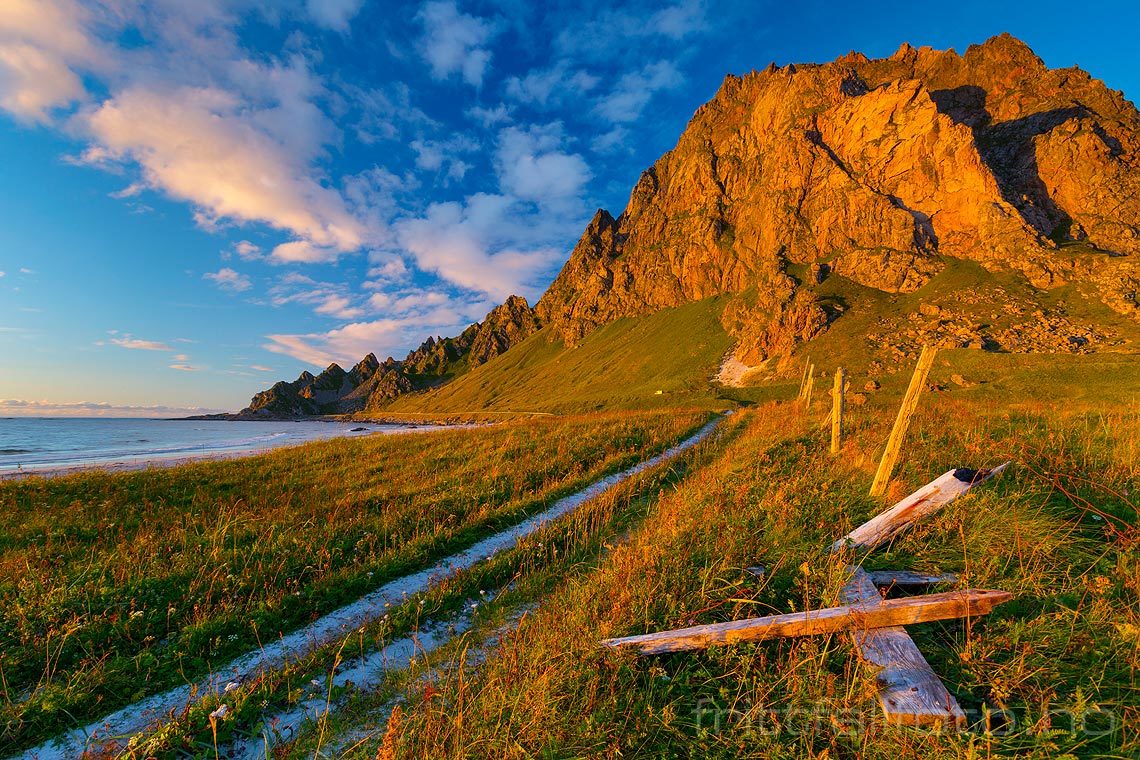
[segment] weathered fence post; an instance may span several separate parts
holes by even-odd
[[[832,415],[831,416],[832,427],[831,436],[831,451],[833,455],[838,454],[841,446],[842,429],[844,410],[844,394],[845,374],[842,368],[837,368],[834,375]]]
[[[895,467],[910,420],[917,407],[918,401],[937,352],[936,347],[924,346],[920,354],[917,366],[912,377],[887,443],[870,491],[870,496],[880,496],[885,494],[887,485]]]
[[[809,367],[801,398],[804,404],[805,408],[810,409],[812,392],[814,383],[814,364],[810,364]]]

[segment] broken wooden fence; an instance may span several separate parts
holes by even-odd
[[[955,582],[955,576],[927,576],[903,570],[868,572],[857,566],[847,568],[852,576],[840,592],[841,606],[805,612],[761,617],[604,640],[601,645],[613,648],[636,648],[642,655],[703,649],[712,646],[782,637],[814,635],[850,631],[860,658],[877,670],[878,699],[889,724],[957,728],[965,724],[965,714],[922,655],[903,626],[910,624],[983,615],[1012,598],[1009,592],[977,589],[884,600],[876,587]],[[949,471],[832,544],[833,553],[853,549],[871,550],[891,540],[919,519],[931,515],[974,487],[1002,472],[1009,463],[989,470],[956,469]],[[753,574],[763,574],[762,568],[749,568]]]

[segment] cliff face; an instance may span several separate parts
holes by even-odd
[[[725,326],[741,340],[742,352],[758,360],[816,335],[835,317],[814,301],[791,272],[798,265],[820,278],[831,272],[885,292],[911,292],[943,268],[946,257],[975,260],[988,269],[1020,271],[1038,289],[1080,280],[1096,282],[1107,304],[1121,313],[1136,313],[1137,271],[1126,257],[1140,253],[1140,114],[1124,97],[1078,69],[1050,70],[1022,43],[1005,34],[961,54],[904,46],[891,58],[873,61],[854,53],[829,64],[786,66],[726,79],[716,96],[697,111],[675,148],[642,174],[621,217],[598,211],[559,276],[535,308],[571,344],[602,324],[717,294],[754,291],[757,296],[726,309]]]
[[[462,370],[487,362],[533,334],[539,327],[532,310],[524,298],[513,296],[493,309],[482,322],[471,325],[460,336],[453,338],[429,338],[402,360],[388,358],[382,363],[371,353],[347,373],[334,363],[316,377],[305,371],[292,383],[282,381],[254,396],[249,406],[237,414],[239,418],[281,418],[354,413],[376,408],[404,393],[427,389],[447,380]]]

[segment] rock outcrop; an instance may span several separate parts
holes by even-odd
[[[739,357],[757,361],[819,334],[837,314],[814,302],[793,271],[806,268],[815,280],[832,273],[885,292],[913,292],[929,281],[949,258],[975,260],[991,271],[1016,271],[1040,289],[1084,279],[1100,283],[1106,305],[1122,313],[1136,313],[1136,270],[1114,257],[1140,254],[1140,114],[1128,100],[1079,69],[1051,70],[1022,42],[1004,34],[959,53],[904,46],[890,58],[873,61],[854,53],[828,64],[775,67],[726,80],[714,98],[698,110],[675,147],[641,175],[620,218],[599,210],[559,276],[535,308],[571,345],[602,324],[717,294],[758,293],[725,310],[725,325],[740,341]]]

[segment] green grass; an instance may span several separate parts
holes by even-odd
[[[320,442],[251,458],[135,473],[99,474],[0,483],[0,745],[18,749],[153,693],[198,677],[279,632],[290,630],[375,588],[391,578],[419,568],[539,509],[555,498],[663,449],[705,418],[699,414],[661,415],[626,413],[562,419],[540,419],[472,429]]]
[[[834,604],[847,558],[827,554],[831,541],[884,506],[865,494],[891,416],[873,408],[853,410],[851,436],[839,457],[831,457],[819,428],[820,407],[805,417],[786,405],[766,405],[747,412],[746,429],[720,456],[658,499],[625,544],[562,583],[495,646],[479,668],[444,663],[430,693],[415,681],[404,691],[400,725],[359,745],[354,757],[492,758],[555,757],[862,757],[1134,757],[1140,750],[1140,638],[1140,547],[1136,491],[1140,484],[1140,416],[1129,410],[1014,409],[945,395],[927,397],[908,437],[907,454],[890,494],[895,499],[955,465],[983,466],[1014,459],[1011,470],[865,561],[868,566],[958,573],[969,587],[1009,589],[1016,599],[984,619],[912,626],[913,638],[974,721],[970,733],[938,735],[878,726],[873,677],[855,658],[844,636],[820,637],[717,648],[704,653],[647,659],[599,650],[596,642],[605,637]],[[759,563],[770,569],[763,581],[754,580],[743,569]]]
[[[384,409],[382,413],[424,413],[440,415],[493,411],[510,413],[539,412],[569,413],[610,409],[637,409],[691,407],[718,409],[725,407],[710,382],[731,342],[718,321],[724,299],[712,298],[642,317],[621,319],[587,336],[579,346],[568,349],[546,328],[491,362],[475,368],[450,383],[428,393],[405,395]]]
[[[327,676],[357,653],[377,650],[393,640],[416,632],[425,622],[447,620],[476,601],[476,631],[487,632],[545,596],[565,578],[586,572],[606,549],[621,540],[622,533],[638,523],[661,493],[672,489],[731,440],[731,424],[721,425],[721,433],[666,463],[640,473],[520,541],[518,545],[435,584],[432,588],[386,610],[386,615],[307,656],[272,671],[222,696],[210,696],[133,747],[134,756],[143,757],[177,754],[213,757],[216,747],[241,736],[270,737],[276,746],[273,756],[314,756],[322,747],[329,757],[328,741],[387,718],[387,701],[403,686],[413,686],[431,664],[460,653],[473,639],[462,635],[431,656],[418,656],[413,667],[388,673],[379,689],[363,690],[351,684],[328,691],[333,708],[299,737],[274,727],[273,714],[325,690],[314,691],[313,678]],[[222,703],[228,707],[226,718],[212,725],[208,715]]]

